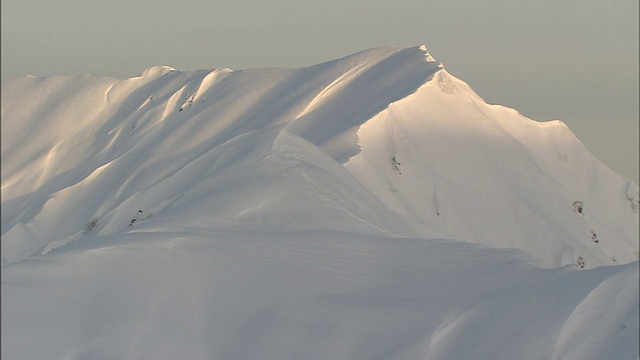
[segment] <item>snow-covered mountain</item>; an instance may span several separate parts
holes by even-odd
[[[486,359],[637,359],[638,351],[638,187],[597,161],[561,121],[541,123],[527,119],[514,110],[485,103],[467,84],[449,74],[423,47],[377,48],[304,69],[183,71],[157,66],[127,80],[88,76],[20,78],[2,82],[2,357],[8,359]]]

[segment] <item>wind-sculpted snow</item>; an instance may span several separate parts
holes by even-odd
[[[13,79],[2,83],[2,359],[175,359],[515,359],[583,359],[636,358],[638,345],[638,187],[595,160],[562,122],[537,123],[511,109],[487,104],[464,83],[447,73],[422,47],[389,48],[374,49],[304,69],[181,71],[165,66],[150,68],[137,77],[125,80],[87,76]]]

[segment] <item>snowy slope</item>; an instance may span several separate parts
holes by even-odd
[[[514,110],[487,104],[464,83],[442,70],[414,94],[391,105],[360,128],[358,138],[362,151],[347,162],[346,167],[381,200],[406,218],[412,218],[419,228],[438,228],[453,238],[498,247],[522,249],[537,258],[546,266],[558,266],[573,263],[580,257],[588,267],[635,261],[638,256],[638,230],[637,187],[629,180],[621,178],[593,157],[561,121],[541,123],[527,119]],[[582,209],[576,212],[577,203]]]
[[[149,232],[100,237],[92,247],[77,245],[57,253],[16,263],[3,268],[2,311],[2,359],[443,359],[636,359],[638,346],[638,263],[584,270],[572,266],[559,269],[544,269],[527,266],[514,251],[481,248],[474,244],[418,239],[396,239],[323,232],[304,232],[295,234],[206,232],[197,235],[193,231],[181,233]]]
[[[125,80],[87,76],[13,79],[2,83],[2,358],[135,359],[143,358],[240,359],[475,359],[579,359],[636,358],[638,354],[638,187],[595,160],[562,122],[538,123],[502,106],[488,105],[463,82],[448,74],[422,47],[370,49],[335,61],[301,69],[181,71],[166,67],[150,68],[138,77]]]

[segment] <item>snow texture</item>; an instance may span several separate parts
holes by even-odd
[[[638,359],[638,186],[597,161],[561,121],[537,123],[506,107],[486,104],[469,86],[449,73],[423,47],[381,47],[303,69],[183,71],[164,66],[150,68],[137,77],[125,80],[88,76],[19,77],[2,83],[2,359],[631,359]]]

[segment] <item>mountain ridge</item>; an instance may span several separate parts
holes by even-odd
[[[139,185],[154,183],[153,178],[166,178],[230,140],[270,129],[304,139],[341,164],[347,164],[363,152],[361,133],[381,116],[407,118],[401,121],[423,137],[413,139],[412,148],[419,149],[427,139],[441,147],[426,146],[422,154],[443,152],[452,158],[438,165],[437,175],[450,178],[440,184],[431,182],[423,197],[428,202],[449,183],[458,181],[457,189],[466,187],[456,179],[494,171],[482,189],[494,192],[494,202],[515,183],[524,184],[532,194],[543,182],[545,188],[571,194],[555,211],[565,224],[580,221],[585,215],[571,219],[571,202],[582,201],[588,209],[593,202],[586,198],[596,196],[594,202],[607,203],[608,194],[590,191],[594,186],[579,179],[595,179],[593,170],[621,189],[618,199],[633,185],[620,179],[592,156],[561,122],[539,123],[525,118],[514,110],[485,103],[468,85],[449,74],[429,54],[424,46],[406,48],[394,47],[371,49],[337,60],[302,69],[226,70],[181,72],[165,66],[150,68],[139,77],[123,80],[81,76],[22,80],[43,89],[42,99],[47,99],[35,115],[14,113],[12,90],[18,86],[5,85],[8,97],[3,96],[3,118],[24,117],[30,121],[15,120],[3,123],[4,131],[23,135],[3,139],[3,189],[7,189],[3,205],[7,210],[15,203],[24,205],[16,195],[33,193],[27,213],[22,212],[22,220],[5,220],[13,214],[10,209],[3,217],[3,243],[24,243],[25,236],[36,237],[39,249],[47,244],[42,232],[60,220],[43,220],[41,229],[31,218],[48,203],[57,208],[55,197],[89,182],[107,167],[122,163],[115,171],[131,178],[111,190],[116,196],[109,210],[87,209],[93,216],[84,223],[114,211],[121,196],[129,187],[135,193],[146,190]],[[559,260],[544,260],[548,267],[573,263],[580,257],[602,264],[637,260],[632,256],[634,228],[622,225],[633,221],[634,214],[605,205],[598,215],[589,209],[594,225],[573,225],[573,229],[556,229],[545,233],[546,247],[556,247],[551,255],[538,250],[540,237],[530,237],[514,242],[513,238],[523,234],[517,227],[503,234],[501,228],[478,237],[474,234],[493,221],[491,216],[506,220],[516,205],[510,204],[499,214],[481,211],[465,216],[477,223],[462,233],[434,221],[432,211],[410,199],[429,174],[423,171],[414,175],[403,197],[406,204],[394,206],[392,210],[407,219],[407,206],[414,214],[409,235],[428,238],[435,234],[449,234],[453,238],[476,242],[491,246],[521,248],[539,258],[564,253]],[[605,251],[592,249],[575,234],[577,226],[588,240],[592,232],[599,232],[608,238]],[[385,154],[379,153],[376,162],[388,161],[386,172],[397,167],[397,144],[390,144]],[[494,185],[505,177],[524,171],[538,178],[539,185],[522,178],[506,183],[499,191]],[[25,142],[42,143],[41,138],[49,143],[35,153],[29,149],[20,157],[13,155],[13,149]],[[42,132],[33,134],[44,111],[58,126]],[[475,153],[477,165],[453,156],[458,150],[449,147],[451,138],[459,138],[457,145],[467,157]],[[126,175],[129,167],[142,159],[149,172],[134,171],[133,175]],[[516,170],[501,174],[502,168],[489,169],[495,161],[514,166]],[[489,157],[477,157],[491,146],[495,139],[502,142]],[[533,164],[526,167],[513,163],[509,156],[520,156]],[[567,165],[569,156],[579,162],[578,167],[589,170],[577,172]],[[370,185],[367,191],[380,199],[390,197]],[[424,170],[434,165],[417,158],[411,161]],[[367,177],[350,170],[360,183],[368,183]],[[466,206],[458,199],[451,216]],[[55,236],[63,239],[74,235],[68,229]],[[88,87],[75,93],[69,82]],[[31,127],[16,131],[11,126],[31,123]],[[460,163],[471,170],[464,174],[454,167]],[[58,96],[72,96],[65,106]],[[526,208],[531,205],[532,198],[518,206]],[[549,208],[539,203],[539,211],[546,212]],[[38,181],[26,181],[39,172]],[[547,201],[568,196],[556,194]],[[503,155],[504,150],[523,155]],[[458,190],[448,188],[449,198]],[[608,223],[616,224],[613,229],[601,225]],[[25,159],[14,166],[12,159]],[[32,190],[17,190],[30,184]],[[12,175],[20,167],[28,170]],[[37,250],[30,246],[23,254]],[[308,146],[304,153],[316,152]],[[74,233],[85,227],[78,224]],[[388,138],[377,143],[396,141]],[[536,166],[542,173],[531,172]],[[382,217],[398,218],[389,214]]]
[[[638,351],[638,187],[594,158],[562,122],[537,123],[506,107],[486,104],[469,86],[446,71],[422,46],[377,48],[302,69],[214,70],[181,71],[164,66],[149,68],[137,77],[123,80],[90,76],[23,78],[2,82],[2,357],[9,359],[253,359],[510,359],[635,359]]]

